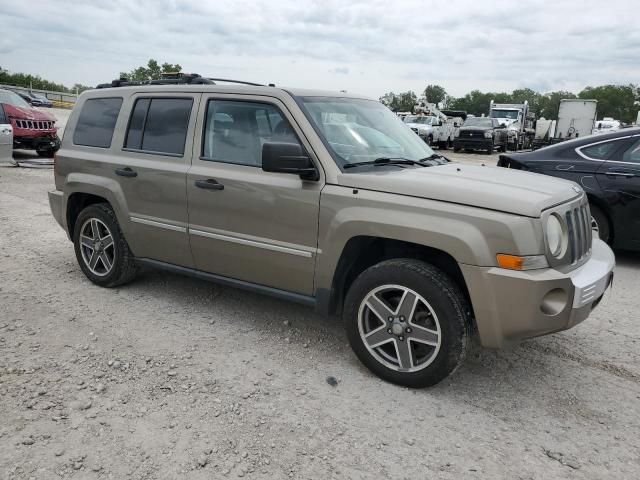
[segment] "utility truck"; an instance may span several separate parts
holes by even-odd
[[[507,104],[498,104],[491,99],[489,117],[498,119],[498,123],[506,125],[508,137],[508,148],[512,150],[518,150],[531,148],[535,135],[535,114],[530,112],[528,102]]]
[[[429,145],[435,145],[442,149],[446,149],[452,146],[458,124],[436,108],[435,104],[421,100],[414,108],[415,115],[406,116],[403,121]]]

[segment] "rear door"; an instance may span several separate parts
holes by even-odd
[[[0,163],[3,163],[11,161],[13,148],[13,131],[8,119],[6,118],[2,104],[0,104]]]
[[[186,172],[190,163],[197,107],[201,93],[155,93],[139,92],[127,99],[123,109],[128,115],[125,126],[114,140],[120,148],[108,174],[120,184],[128,205],[130,220],[128,240],[136,256],[152,259],[181,266],[192,267],[193,263],[187,232]]]
[[[622,145],[610,154],[598,170],[597,175],[598,182],[609,204],[614,226],[614,240],[616,245],[623,248],[640,248],[640,134],[619,142]]]

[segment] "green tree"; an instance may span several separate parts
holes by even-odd
[[[433,103],[437,105],[441,103],[444,103],[447,97],[447,92],[442,86],[438,85],[430,84],[425,89],[423,93],[425,97],[429,103]]]
[[[598,118],[607,117],[611,117],[624,122],[631,123],[635,121],[637,115],[638,107],[635,103],[636,101],[636,87],[633,85],[627,85],[623,86],[617,85],[605,85],[596,87],[587,87],[577,95],[583,99],[594,99],[598,100],[597,110],[598,112]]]
[[[398,102],[398,111],[408,111],[413,112],[413,109],[417,102],[417,95],[412,91],[408,91],[399,94],[397,104]]]
[[[129,72],[120,72],[120,78],[125,78],[131,81],[138,81],[140,82],[160,79],[163,74],[175,72],[180,72],[183,68],[178,64],[171,64],[166,62],[161,65],[154,59],[149,59],[146,66],[141,66],[136,68]]]

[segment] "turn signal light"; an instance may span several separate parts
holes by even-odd
[[[549,266],[545,256],[543,255],[520,256],[505,254],[498,254],[496,257],[498,266],[505,269],[522,271],[526,270],[546,268]]]

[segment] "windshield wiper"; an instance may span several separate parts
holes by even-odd
[[[449,159],[443,155],[434,152],[430,155],[419,160],[419,162],[423,162],[432,161],[432,164],[440,164],[445,162],[449,162]]]
[[[345,169],[369,165],[370,166],[395,165],[412,165],[427,166],[419,161],[402,158],[379,157],[372,161],[368,161],[352,163],[346,164],[343,168]]]

